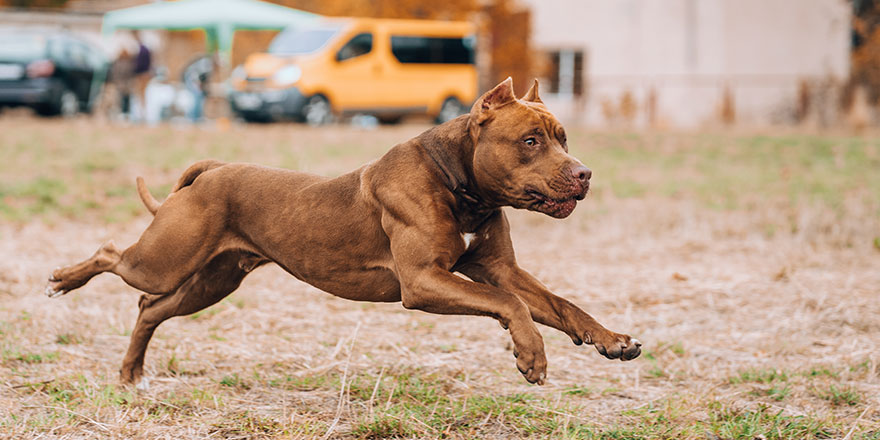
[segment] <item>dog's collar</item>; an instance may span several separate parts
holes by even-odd
[[[420,148],[436,167],[436,173],[444,185],[454,196],[456,215],[467,219],[464,223],[473,224],[480,224],[492,215],[498,207],[493,205],[480,195],[472,183],[472,178],[466,167],[462,162],[464,153],[461,149],[461,142],[467,142],[467,138],[453,139],[438,132],[436,127],[421,135],[418,144]]]
[[[428,155],[437,167],[440,172],[444,184],[453,194],[458,201],[460,199],[476,208],[484,205],[480,197],[476,193],[469,191],[466,183],[462,178],[458,178],[434,155],[430,149],[426,149]]]
[[[468,191],[466,187],[462,186],[457,186],[449,189],[458,198],[460,198],[467,202],[467,204],[477,207],[484,206],[479,196]]]
[[[460,179],[455,177],[455,174],[450,170],[432,153],[431,149],[426,148],[427,155],[436,166],[442,179],[444,184],[453,195],[456,203],[456,210],[459,214],[464,213],[471,214],[468,223],[478,226],[485,222],[496,210],[496,209],[488,205],[478,194],[473,191],[469,190],[468,185]]]

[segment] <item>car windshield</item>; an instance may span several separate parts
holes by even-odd
[[[289,28],[278,35],[272,42],[269,48],[269,53],[280,55],[298,55],[312,53],[320,49],[339,31],[340,27],[321,27],[319,28],[297,29]]]
[[[28,61],[44,57],[46,50],[46,38],[36,35],[0,34],[0,61],[17,61],[19,62]]]

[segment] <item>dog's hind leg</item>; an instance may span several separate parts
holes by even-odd
[[[103,272],[111,272],[120,276],[126,283],[146,293],[160,295],[173,293],[177,289],[212,257],[230,247],[235,238],[225,232],[225,205],[210,198],[205,191],[197,192],[187,186],[167,200],[137,242],[123,251],[119,251],[112,243],[105,244],[89,260],[54,271],[45,292],[51,297],[59,296],[83,285],[94,276]]]
[[[92,257],[82,262],[67,267],[55,269],[49,279],[49,283],[45,292],[48,296],[53,298],[64,294],[85,284],[93,277],[101,273],[112,270],[119,263],[121,256],[120,252],[112,241],[108,241],[99,248]]]
[[[139,302],[140,312],[134,329],[131,335],[131,340],[120,370],[120,379],[126,383],[140,384],[143,373],[143,363],[148,344],[156,328],[164,321],[172,317],[192,314],[217,303],[236,289],[248,272],[267,261],[256,255],[237,251],[229,251],[215,257],[191,277],[173,293],[166,295],[143,295]]]

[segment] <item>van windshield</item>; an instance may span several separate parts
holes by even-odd
[[[318,28],[297,29],[288,28],[275,37],[269,47],[269,53],[280,55],[296,55],[312,53],[320,49],[339,31],[340,27],[322,27]]]

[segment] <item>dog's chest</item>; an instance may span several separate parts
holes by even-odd
[[[465,250],[468,250],[476,238],[476,234],[474,233],[460,233],[461,237],[463,241]]]

